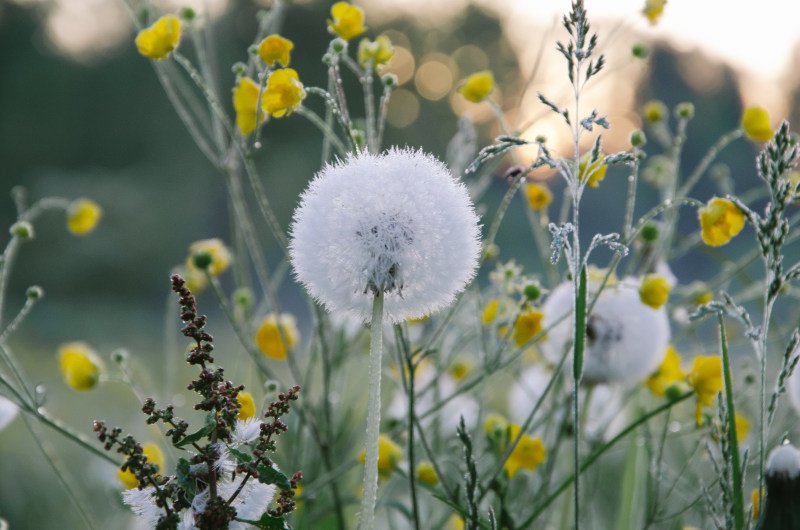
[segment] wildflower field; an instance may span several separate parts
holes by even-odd
[[[33,46],[3,47],[0,103],[5,197],[0,218],[9,231],[0,259],[0,528],[309,529],[718,529],[800,530],[800,449],[796,449],[800,403],[799,251],[800,139],[788,117],[800,117],[800,80],[786,86],[786,117],[770,115],[772,89],[737,91],[735,70],[695,52],[679,52],[650,34],[677,0],[648,0],[624,18],[594,20],[592,0],[564,2],[560,17],[527,29],[472,3],[442,19],[400,15],[379,2],[247,1],[70,3],[29,1],[0,4],[0,43],[25,34]],[[60,80],[44,84],[35,56]]]

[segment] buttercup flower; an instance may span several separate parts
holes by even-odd
[[[258,103],[259,87],[255,82],[248,78],[241,78],[233,91],[233,103],[236,114],[236,122],[242,134],[246,135],[252,132],[256,127],[256,117],[258,114]],[[260,118],[260,122],[265,121],[268,115],[266,112],[261,112]]]
[[[461,84],[457,90],[460,93],[468,100],[476,103],[485,99],[494,89],[494,78],[491,71],[487,70],[475,73],[466,78]]]
[[[499,305],[499,299],[495,298],[487,303],[482,313],[482,320],[483,324],[488,324],[494,321],[496,317]]]
[[[278,316],[274,314],[269,314],[262,321],[255,335],[255,342],[264,355],[275,360],[283,360],[287,358],[287,348],[292,349],[300,341],[300,336],[296,326],[296,321],[293,315],[287,314],[282,314]]]
[[[59,360],[63,378],[65,383],[75,389],[83,391],[91,389],[97,384],[100,374],[100,363],[95,353],[86,343],[80,342],[74,342],[61,345],[58,351]]]
[[[242,421],[255,417],[257,411],[255,405],[253,398],[251,394],[245,391],[237,393],[237,398],[241,406],[239,410],[238,419]]]
[[[305,97],[305,91],[296,71],[289,68],[274,71],[269,77],[266,88],[263,95],[262,103],[263,111],[275,117],[281,117],[290,115]]]
[[[720,246],[725,244],[742,230],[745,220],[743,212],[733,203],[726,199],[714,197],[703,207],[698,210],[698,215],[702,231],[701,235],[704,242],[710,246]]]
[[[196,241],[189,246],[186,266],[191,270],[197,271],[202,274],[202,269],[198,266],[197,259],[199,254],[206,254],[211,257],[210,262],[206,268],[211,276],[218,276],[227,270],[231,263],[232,258],[230,252],[221,240],[216,238],[202,240]]]
[[[138,33],[135,42],[139,52],[143,55],[152,59],[163,59],[173,50],[177,47],[180,36],[180,24],[176,16],[170,14],[160,17],[154,24]]]
[[[696,414],[695,415],[698,427],[703,424],[702,410],[703,406],[713,406],[717,393],[723,389],[723,379],[721,358],[717,356],[699,356],[695,358],[693,368],[688,377],[688,381],[690,385],[694,390],[697,396]]]
[[[637,289],[622,281],[603,290],[587,320],[583,378],[587,383],[622,382],[638,381],[650,375],[659,365],[669,344],[670,334],[669,322],[664,308],[656,310],[642,303]],[[542,306],[543,315],[542,326],[548,328],[564,315],[569,315],[549,330],[547,339],[539,343],[540,350],[552,362],[558,361],[572,340],[574,321],[571,314],[574,301],[572,282],[562,284],[555,288]]]
[[[533,472],[538,465],[544,462],[546,455],[546,449],[543,444],[541,438],[532,438],[526,434],[523,434],[518,443],[505,462],[504,467],[510,479],[520,469],[526,469]],[[521,428],[519,425],[513,424],[509,427],[509,441],[515,439],[519,433]]]
[[[645,6],[642,12],[647,17],[651,24],[655,25],[662,14],[667,0],[645,0]]]
[[[388,63],[395,53],[390,39],[384,35],[380,35],[373,42],[365,38],[360,41],[357,53],[358,63],[365,68],[371,58],[373,61],[373,67]]]
[[[484,425],[484,429],[487,434],[491,436],[501,431],[505,431],[508,427],[508,420],[503,416],[499,414],[495,413],[489,413],[486,418]]]
[[[600,153],[599,159],[587,167],[591,156],[591,152],[587,152],[581,159],[579,169],[580,180],[585,181],[588,186],[596,188],[605,177],[607,169],[607,165],[603,164],[604,154]]]
[[[80,198],[72,202],[67,209],[67,226],[69,231],[76,235],[86,235],[94,230],[102,217],[103,211],[101,207],[95,202],[90,199],[84,198]]]
[[[553,194],[545,185],[533,182],[529,182],[525,187],[526,194],[530,207],[535,210],[541,210],[546,209],[553,199]]]
[[[639,288],[639,293],[641,302],[655,309],[659,309],[663,304],[667,302],[671,288],[670,284],[664,277],[657,274],[649,274],[644,277]]]
[[[664,103],[658,100],[651,100],[644,104],[642,111],[643,116],[647,121],[655,123],[666,119],[669,111]]]
[[[456,180],[444,165],[431,156],[419,151],[395,148],[378,155],[363,152],[326,167],[316,176],[302,196],[291,229],[290,257],[297,278],[315,299],[323,303],[328,310],[348,312],[366,321],[371,317],[373,293],[380,288],[384,293],[384,317],[393,322],[422,317],[448,305],[474,275],[480,249],[478,221],[465,186]]]
[[[367,28],[363,25],[364,15],[361,9],[346,2],[337,2],[331,8],[331,12],[332,20],[327,21],[330,32],[337,35],[345,40],[349,40],[365,32]]]
[[[388,477],[395,468],[402,457],[402,449],[386,435],[380,434],[379,438],[378,459],[378,468],[379,474],[383,477]],[[360,461],[364,466],[366,451],[367,450],[363,449],[360,456]]]
[[[649,377],[646,384],[654,394],[660,397],[664,396],[667,389],[673,384],[686,379],[686,374],[681,370],[680,365],[681,358],[671,344],[667,349],[666,354],[657,371]]]
[[[764,108],[756,106],[752,106],[745,109],[742,118],[741,125],[745,133],[751,140],[761,142],[769,141],[773,136],[773,131],[770,125],[769,113]]]
[[[543,313],[537,310],[529,309],[521,313],[514,324],[512,335],[516,345],[520,347],[524,345],[528,342],[535,336],[543,330],[542,325]]]
[[[262,40],[258,47],[258,52],[263,61],[272,68],[276,62],[280,63],[283,67],[287,67],[290,62],[290,53],[294,46],[291,41],[274,33]]]
[[[142,445],[142,451],[145,456],[147,456],[148,462],[157,465],[161,470],[164,465],[164,455],[158,445],[150,443]],[[132,471],[128,469],[124,470],[118,469],[117,476],[126,489],[136,488],[139,483]]]
[[[416,474],[419,479],[429,485],[433,486],[438,485],[439,479],[433,466],[430,462],[426,461],[418,463],[416,470]]]
[[[735,416],[735,420],[737,435],[737,440],[740,444],[745,439],[749,431],[750,423],[748,419],[744,416],[738,413]]]

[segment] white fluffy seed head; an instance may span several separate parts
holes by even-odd
[[[454,178],[446,167],[432,156],[419,151],[395,148],[378,155],[363,152],[327,166],[317,174],[301,197],[291,228],[290,256],[296,277],[314,298],[322,302],[329,311],[350,313],[365,321],[370,319],[373,295],[380,288],[384,293],[384,315],[391,323],[421,317],[448,305],[474,276],[480,251],[480,231],[477,217],[465,186]]]
[[[778,477],[792,479],[800,476],[800,451],[790,444],[784,444],[777,447],[771,451],[768,457],[766,465],[766,474],[770,477]]]

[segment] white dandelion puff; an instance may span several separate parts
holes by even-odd
[[[635,382],[644,378],[657,369],[668,346],[671,334],[667,315],[663,307],[656,310],[642,303],[634,282],[630,285],[621,282],[604,288],[587,320],[583,374],[584,382],[591,383]],[[552,362],[557,362],[572,340],[574,321],[571,315],[574,297],[574,289],[571,283],[564,283],[555,288],[544,304],[542,326],[546,329],[569,312],[569,317],[562,320],[547,332],[547,339],[539,344],[543,354]]]
[[[330,312],[345,311],[367,322],[370,317],[374,294],[378,288],[385,293],[384,316],[393,322],[422,317],[448,305],[473,277],[478,263],[480,240],[478,220],[465,186],[454,178],[444,164],[422,151],[394,148],[378,156],[363,152],[326,167],[315,177],[301,197],[291,229],[290,255],[296,276],[314,298],[322,302]]]

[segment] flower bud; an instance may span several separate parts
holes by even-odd
[[[538,299],[541,295],[541,291],[540,287],[536,284],[530,284],[525,286],[523,291],[528,301],[534,301]]]
[[[30,239],[34,237],[34,231],[33,227],[31,223],[27,221],[18,221],[11,225],[9,232],[13,236],[23,240]]]
[[[688,120],[694,118],[695,109],[693,104],[688,102],[684,102],[677,105],[675,109],[676,116],[681,119],[685,119]]]
[[[210,252],[206,251],[199,251],[192,255],[192,262],[195,267],[201,270],[204,270],[210,267],[214,259]]]
[[[44,296],[44,292],[42,288],[37,285],[28,287],[26,291],[26,296],[28,299],[35,300],[40,299]]]
[[[642,227],[640,233],[640,237],[645,241],[649,243],[653,242],[657,240],[659,236],[659,230],[657,226],[653,224],[648,223]]]
[[[637,58],[644,59],[649,55],[650,51],[649,47],[643,43],[636,43],[632,48],[632,55]]]
[[[630,140],[632,146],[639,148],[643,147],[646,143],[647,139],[645,133],[640,129],[636,129],[631,133]]]

